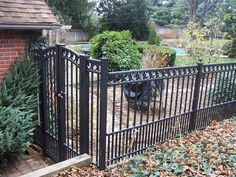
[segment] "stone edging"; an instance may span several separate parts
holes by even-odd
[[[30,173],[26,174],[20,177],[49,177],[53,175],[55,175],[64,170],[70,167],[71,166],[75,166],[80,167],[89,166],[91,162],[91,157],[89,155],[85,154],[84,154],[77,157],[61,162],[44,168]]]

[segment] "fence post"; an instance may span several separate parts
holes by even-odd
[[[64,47],[65,46],[61,44],[57,44],[56,47],[56,73],[57,99],[57,107],[58,125],[58,140],[59,156],[59,160],[62,161],[66,159],[66,149],[64,144],[66,139],[65,134],[66,131],[65,126],[65,83],[65,61],[62,57],[62,47]]]
[[[87,55],[81,55],[79,56],[80,60],[80,78],[79,82],[80,86],[80,91],[79,89],[80,95],[79,101],[80,109],[80,117],[79,119],[80,123],[80,127],[79,131],[80,135],[80,152],[81,154],[85,153],[89,154],[89,73],[87,70],[87,62],[89,58],[89,56]]]
[[[40,109],[40,119],[41,125],[42,145],[43,155],[47,154],[46,153],[46,133],[45,135],[46,129],[46,125],[45,120],[47,116],[47,94],[45,94],[46,89],[46,72],[47,66],[45,61],[43,57],[43,49],[39,49],[37,50],[39,67],[40,85],[39,95]]]
[[[197,64],[197,68],[198,72],[197,73],[195,82],[194,91],[192,107],[192,111],[190,119],[189,129],[189,133],[191,131],[194,131],[196,127],[196,123],[198,107],[198,103],[199,97],[200,87],[202,76],[202,70],[203,64],[200,60]]]
[[[107,116],[107,93],[108,75],[108,60],[105,52],[104,52],[101,59],[101,69],[100,88],[100,134],[99,141],[100,139],[99,146],[99,168],[100,170],[104,170],[106,165],[106,134]]]

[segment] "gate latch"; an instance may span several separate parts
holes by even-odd
[[[65,94],[62,90],[61,92],[57,94],[58,97],[63,99]]]

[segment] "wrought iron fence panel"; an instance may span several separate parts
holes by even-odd
[[[83,153],[87,153],[91,155],[94,163],[102,170],[107,165],[113,164],[123,159],[143,152],[151,145],[164,142],[195,130],[203,129],[210,125],[213,120],[222,120],[230,117],[236,114],[236,63],[209,64],[205,65],[201,63],[191,66],[158,68],[126,71],[108,72],[108,60],[104,54],[100,59],[92,59],[87,55],[77,53],[69,49],[62,45],[57,45],[47,49],[38,51],[37,56],[39,59],[41,81],[40,90],[40,131],[43,136],[38,141],[43,148],[43,152],[51,157],[56,161],[61,161],[78,155]]]

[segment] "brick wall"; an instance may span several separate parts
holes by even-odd
[[[26,31],[8,30],[0,30],[0,81],[3,79],[4,75],[5,72],[9,70],[9,69],[16,59],[23,58],[21,57],[25,56],[28,49],[28,46],[30,42],[33,37],[39,34],[39,33],[34,32],[30,31]]]

